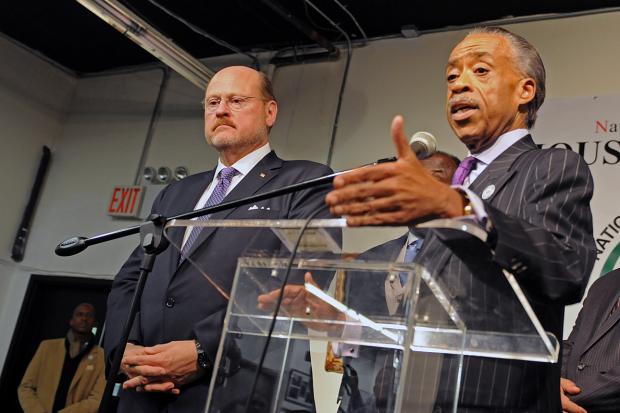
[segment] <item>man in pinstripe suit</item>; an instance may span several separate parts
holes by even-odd
[[[561,387],[562,391],[562,409],[569,413],[618,412],[620,408],[620,269],[616,269],[598,279],[592,284],[569,338],[564,343]]]
[[[467,147],[470,155],[461,163],[451,186],[440,183],[428,175],[408,146],[403,129],[403,118],[397,115],[392,124],[392,135],[398,154],[398,161],[361,169],[338,177],[334,180],[334,190],[325,198],[335,215],[346,215],[349,225],[410,224],[427,217],[456,217],[472,213],[489,234],[485,252],[472,259],[449,249],[437,231],[428,234],[416,261],[427,267],[447,288],[447,292],[455,302],[479,310],[471,314],[469,324],[472,329],[493,328],[493,323],[507,322],[512,309],[507,307],[496,287],[503,282],[502,269],[507,269],[515,275],[544,328],[561,338],[564,306],[579,301],[584,291],[595,257],[590,205],[593,189],[592,177],[584,160],[574,152],[558,149],[538,149],[529,133],[545,95],[545,69],[538,53],[525,39],[501,28],[482,28],[469,34],[452,50],[446,69],[447,95],[446,111],[449,123],[457,136]],[[458,404],[460,412],[561,412],[559,392],[560,365],[550,364],[465,357]],[[472,281],[482,276],[489,288],[475,290]],[[436,410],[441,411],[443,407],[440,396]]]

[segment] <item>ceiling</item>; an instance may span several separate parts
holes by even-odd
[[[331,42],[343,41],[343,36],[304,0],[121,0],[123,4],[197,58],[230,54],[231,51],[197,34],[155,6],[155,1],[198,27],[246,52],[255,52],[263,50],[280,50],[294,46],[311,45],[317,43],[266,3],[271,3],[285,9],[287,13]],[[0,31],[77,74],[93,73],[117,68],[156,62],[155,58],[89,11],[75,0],[7,1],[0,2]],[[469,25],[485,21],[513,17],[531,16],[540,14],[585,12],[620,6],[620,0],[557,0],[545,1],[535,0],[476,2],[393,0],[310,0],[353,39],[362,39],[362,34],[351,18],[339,7],[338,2],[348,9],[369,38],[401,35],[401,27],[413,25],[422,32],[453,26]]]

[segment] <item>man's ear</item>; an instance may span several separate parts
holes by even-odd
[[[272,100],[268,101],[265,107],[266,115],[266,123],[268,127],[272,127],[276,120],[277,116],[278,108],[277,103],[275,100]]]
[[[531,78],[525,78],[520,80],[517,91],[518,95],[519,105],[526,105],[534,99],[536,92],[536,82]]]

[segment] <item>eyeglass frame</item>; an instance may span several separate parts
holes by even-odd
[[[207,98],[206,97],[201,100],[201,105],[204,111],[210,113],[215,113],[219,108],[223,100],[226,106],[231,110],[237,112],[242,110],[247,107],[248,101],[252,99],[257,99],[268,102],[274,99],[270,99],[254,96],[232,95],[234,96],[226,97],[225,99],[213,97]],[[215,106],[211,109],[208,108],[206,103],[208,99],[219,99],[217,106]],[[232,106],[231,99],[242,99],[242,101],[238,104],[242,106],[236,107]]]

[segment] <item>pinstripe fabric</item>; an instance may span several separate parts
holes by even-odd
[[[611,309],[617,301],[620,294],[620,268],[598,279],[592,285],[570,335],[564,344],[563,357],[562,376],[574,381],[582,390],[580,394],[570,398],[589,412],[616,412],[620,410],[620,311],[616,310],[609,316]]]
[[[562,338],[563,306],[578,301],[582,295],[595,259],[595,247],[592,235],[592,219],[589,205],[593,190],[592,177],[584,160],[573,152],[557,149],[539,150],[529,135],[509,148],[487,167],[468,188],[479,195],[490,185],[496,186],[492,196],[484,201],[493,229],[492,233],[493,253],[486,257],[469,260],[463,255],[456,256],[448,250],[436,231],[428,235],[417,260],[428,268],[444,287],[454,303],[468,309],[463,315],[470,329],[493,329],[499,323],[503,326],[513,322],[512,328],[519,329],[512,316],[517,309],[509,306],[503,298],[507,287],[500,268],[508,268],[514,273],[545,329]],[[559,365],[466,357],[464,361],[458,412],[496,411],[507,412],[537,412],[546,413],[559,411]],[[444,365],[445,370],[453,368],[452,362]],[[479,285],[482,277],[485,288],[474,287]]]

